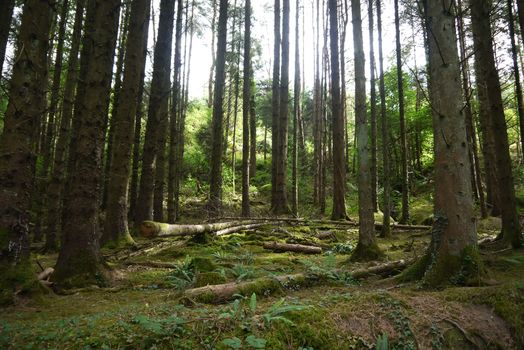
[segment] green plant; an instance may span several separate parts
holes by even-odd
[[[377,338],[376,345],[376,350],[389,350],[388,338],[387,334],[382,334]]]
[[[236,279],[238,281],[242,281],[250,279],[254,277],[255,275],[255,271],[253,267],[244,265],[245,264],[238,264],[229,269],[230,271]]]
[[[277,302],[270,307],[270,309],[263,314],[261,316],[263,320],[266,327],[270,326],[271,323],[275,321],[280,321],[290,325],[294,325],[294,323],[289,319],[283,316],[286,313],[294,311],[299,311],[303,310],[308,307],[304,305],[284,305],[285,299],[283,298]]]
[[[170,283],[174,288],[179,289],[183,289],[189,286],[194,283],[195,277],[195,271],[192,263],[192,259],[190,257],[186,257],[183,262],[177,265],[176,266],[171,273],[168,278]]]

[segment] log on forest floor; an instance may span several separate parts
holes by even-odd
[[[293,244],[273,242],[267,242],[263,244],[263,249],[271,250],[277,252],[295,252],[309,254],[322,254],[322,248],[314,246],[305,245],[297,244]]]
[[[183,300],[213,304],[226,302],[235,298],[239,295],[248,296],[254,293],[260,296],[268,296],[280,292],[285,289],[294,290],[316,285],[329,280],[326,276],[321,276],[311,273],[296,273],[298,274],[259,278],[251,281],[239,282],[233,282],[222,284],[205,286],[186,290],[183,295]],[[391,275],[407,267],[413,261],[400,260],[366,268],[350,271],[350,274],[353,278],[358,279],[376,275]],[[338,272],[344,272],[339,269]]]
[[[220,222],[219,223],[205,224],[184,225],[160,223],[151,221],[145,221],[140,224],[139,230],[142,236],[149,237],[160,237],[183,236],[210,233],[214,233],[218,235],[223,235],[254,228],[270,224],[277,224],[278,222],[274,220],[266,223],[262,223],[255,221],[248,220],[246,221]]]

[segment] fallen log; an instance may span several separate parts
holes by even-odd
[[[37,275],[38,280],[43,281],[47,281],[49,278],[54,272],[54,268],[48,267],[41,272]]]
[[[248,230],[249,230],[270,224],[278,224],[278,222],[265,222],[263,223],[245,224],[243,225],[227,228],[217,231],[213,232],[214,235],[219,236],[234,233],[239,231]]]
[[[249,218],[235,217],[224,217],[219,220],[230,220],[241,221],[245,220],[254,221],[263,221],[268,222],[277,220],[282,222],[293,223],[298,223],[309,224],[307,223],[320,224],[332,225],[347,226],[358,227],[360,223],[353,221],[345,221],[309,219],[301,218],[294,218],[272,217],[253,217]],[[421,225],[415,225],[393,224],[390,229],[407,230],[427,230],[431,229],[431,226]],[[383,225],[380,223],[375,223],[375,229],[381,229]]]
[[[280,292],[284,289],[288,289],[295,290],[318,284],[325,280],[314,274],[302,273],[296,274],[259,278],[251,281],[241,282],[233,282],[222,284],[205,286],[186,290],[183,295],[183,298],[198,302],[215,304],[225,302],[236,298],[238,295],[249,296],[253,293],[262,296],[268,296]],[[400,260],[364,269],[358,269],[350,272],[351,276],[356,279],[363,278],[372,275],[380,275],[391,274],[408,266],[411,261]],[[343,272],[341,269],[337,271]]]
[[[159,237],[182,236],[209,233],[235,227],[240,227],[255,223],[251,221],[243,222],[238,221],[234,222],[224,222],[208,224],[203,224],[185,225],[161,223],[150,221],[145,221],[140,224],[139,229],[141,235],[145,237]]]
[[[145,261],[143,262],[126,262],[125,265],[130,266],[139,266],[155,268],[167,268],[172,269],[177,267],[178,265],[173,263],[163,262],[157,262],[153,261],[149,262]]]
[[[271,250],[277,252],[295,252],[309,254],[321,254],[323,249],[319,247],[297,244],[282,243],[274,242],[266,242],[262,245],[264,249]]]

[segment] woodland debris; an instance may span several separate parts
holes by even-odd
[[[277,222],[273,222],[269,223],[260,223],[246,224],[232,227],[213,232],[214,235],[218,236],[225,235],[233,233],[240,231],[249,230],[270,224],[277,224]]]
[[[336,237],[334,232],[332,231],[321,231],[316,234],[316,237],[321,240],[326,240],[333,239]]]
[[[188,225],[170,224],[147,221],[142,222],[139,227],[140,234],[145,237],[159,237],[182,236],[192,235],[215,232],[236,227],[237,229],[228,233],[237,232],[247,228],[246,227],[257,222],[248,220],[249,221],[241,221],[223,222],[207,224],[198,224]]]
[[[126,262],[125,265],[130,266],[139,266],[155,268],[176,268],[177,264],[165,262],[157,262],[153,261],[149,262],[147,261],[143,261],[145,262]]]
[[[274,242],[265,242],[263,245],[264,249],[271,250],[277,252],[295,252],[309,254],[322,254],[322,248],[314,246],[303,245],[299,244],[282,243]]]
[[[54,271],[54,268],[50,267],[47,267],[41,272],[37,275],[38,280],[43,281],[47,281]]]

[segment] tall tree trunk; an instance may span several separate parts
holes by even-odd
[[[216,7],[217,0],[212,0],[212,14],[213,12],[211,26],[212,40],[211,45],[212,63],[210,69],[208,84],[208,100],[207,102],[210,109],[213,105],[213,83],[214,73],[216,65],[215,39],[216,20],[217,10],[217,5]]]
[[[320,25],[319,20],[320,14],[320,0],[316,0],[316,12],[312,4],[312,13],[316,13],[315,20],[315,25],[314,52],[315,60],[314,68],[313,107],[313,127],[314,149],[314,166],[313,203],[318,205],[320,202],[320,191],[321,163],[322,162],[321,155],[321,129],[320,122],[321,118],[320,97],[320,56],[319,52],[320,40]]]
[[[391,196],[390,171],[389,146],[390,145],[388,135],[388,123],[386,111],[386,94],[385,87],[383,53],[382,26],[382,15],[381,0],[377,0],[377,16],[378,34],[379,56],[380,91],[381,109],[381,125],[382,147],[383,169],[383,224],[381,233],[382,237],[388,237],[391,235],[390,226]]]
[[[414,277],[423,278],[425,282],[431,286],[447,284],[459,276],[466,278],[477,278],[479,272],[476,229],[473,208],[471,186],[469,179],[469,162],[464,117],[462,113],[463,104],[460,82],[459,61],[456,40],[454,7],[451,6],[452,0],[429,0],[424,3],[428,36],[430,100],[432,105],[435,148],[435,188],[434,211],[435,220],[432,231],[432,239],[426,255],[412,269]]]
[[[8,41],[9,35],[15,2],[15,0],[5,0],[0,3],[0,76],[5,58],[6,49]]]
[[[181,51],[182,31],[182,22],[183,0],[177,0],[178,2],[176,21],[175,40],[175,49],[174,66],[173,85],[172,100],[171,104],[170,121],[169,163],[168,186],[168,223],[174,223],[176,219],[175,204],[176,171],[176,161],[178,136],[177,133],[177,119],[179,116],[178,111],[183,99],[181,88],[180,80],[182,61]]]
[[[164,222],[164,205],[166,181],[166,155],[167,131],[169,127],[169,98],[167,97],[162,103],[160,108],[161,122],[158,131],[158,135],[156,151],[157,151],[156,160],[156,165],[154,177],[153,204],[153,220],[159,222]]]
[[[218,27],[217,54],[215,78],[215,88],[213,102],[212,129],[212,146],[211,163],[209,208],[212,215],[220,215],[222,204],[222,167],[223,127],[222,123],[223,119],[223,103],[225,79],[225,61],[227,42],[227,28],[228,6],[228,0],[220,0]]]
[[[295,19],[295,49],[294,92],[294,99],[293,124],[292,147],[292,178],[291,201],[291,208],[292,214],[296,217],[298,217],[298,154],[298,122],[300,118],[301,108],[301,80],[300,73],[301,75],[300,62],[300,44],[299,46],[300,39],[299,32],[300,10],[300,1],[296,0]]]
[[[513,0],[507,0],[508,13],[509,33],[511,42],[511,46],[513,65],[513,71],[515,83],[515,92],[517,101],[519,121],[520,133],[520,138],[522,154],[524,155],[524,105],[522,91],[522,87],[520,79],[520,75],[518,61],[518,49],[516,44],[515,35],[515,31],[513,11]]]
[[[236,190],[236,138],[238,122],[239,95],[240,91],[240,67],[241,45],[240,35],[239,33],[238,37],[236,50],[233,52],[236,52],[236,61],[234,65],[234,97],[233,120],[233,131],[232,135],[231,156],[231,163],[232,185],[232,190],[233,196],[235,196]],[[238,24],[238,31],[240,34],[242,23],[239,17]]]
[[[374,21],[373,0],[368,0],[369,37],[370,46],[369,50],[370,54],[370,119],[371,129],[370,133],[371,141],[371,178],[372,186],[371,195],[374,212],[378,212],[378,207],[377,188],[378,184],[377,167],[377,124],[376,101],[376,85],[375,70],[376,66],[375,62],[374,43]]]
[[[251,85],[251,40],[251,0],[246,0],[245,5],[245,13],[244,46],[243,79],[243,136],[242,159],[242,217],[250,217],[249,187],[250,173],[249,165],[250,149],[250,137],[256,137],[256,135],[250,135]]]
[[[279,130],[280,96],[280,77],[281,55],[281,17],[280,0],[274,0],[274,32],[273,65],[272,88],[272,160],[271,173],[272,177],[271,188],[271,207],[276,209],[277,171],[279,154],[278,150],[279,136]]]
[[[146,58],[144,46],[148,28],[150,0],[132,0],[130,12],[129,30],[126,43],[125,67],[120,97],[125,103],[119,103],[113,122],[115,126],[114,143],[111,166],[109,174],[107,210],[103,235],[101,239],[102,244],[110,243],[117,246],[121,243],[134,244],[133,240],[129,233],[127,216],[128,200],[128,185],[131,167],[131,154],[133,142],[135,119],[137,113],[138,95],[140,87],[142,67]]]
[[[158,144],[158,140],[163,122],[167,116],[167,104],[169,96],[170,84],[170,77],[171,55],[174,15],[174,6],[175,0],[162,0],[160,4],[160,21],[158,31],[158,35],[154,53],[153,73],[149,103],[145,137],[144,141],[142,161],[142,166],[136,212],[135,224],[139,224],[143,221],[153,219],[154,182],[157,166]]]
[[[398,94],[399,106],[400,130],[400,151],[402,190],[402,213],[399,222],[403,224],[409,223],[410,219],[409,212],[409,177],[407,151],[408,153],[407,145],[404,94],[403,80],[402,63],[402,59],[400,29],[400,18],[398,0],[394,0],[395,12],[396,49],[397,73]]]
[[[367,120],[366,105],[365,66],[365,59],[363,41],[360,0],[351,0],[353,30],[355,75],[355,105],[356,133],[358,148],[358,193],[359,215],[359,235],[357,247],[353,253],[351,259],[354,260],[373,260],[381,255],[380,251],[376,243],[375,234],[373,208],[372,198],[371,194],[372,188],[370,166],[369,133]]]
[[[472,30],[474,35],[475,59],[475,70],[477,74],[477,82],[479,89],[485,89],[489,102],[489,106],[485,107],[490,112],[487,116],[486,124],[493,132],[496,167],[496,175],[499,188],[502,217],[502,239],[515,248],[522,246],[522,237],[517,212],[514,185],[509,148],[507,130],[502,100],[500,83],[496,67],[492,42],[492,34],[490,20],[491,0],[479,0],[478,6],[471,7]],[[480,100],[480,104],[486,101]]]
[[[256,176],[256,167],[257,145],[257,130],[256,113],[255,96],[256,84],[254,78],[254,70],[252,66],[250,69],[250,81],[251,87],[250,97],[250,155],[249,167],[250,169],[249,174],[250,180]]]
[[[329,0],[330,35],[331,57],[331,101],[333,144],[333,199],[332,220],[347,219],[345,203],[346,171],[345,152],[344,139],[345,141],[344,129],[345,131],[341,97],[340,84],[340,67],[339,44],[337,0]]]
[[[29,243],[29,230],[32,186],[34,173],[34,159],[35,155],[33,146],[36,124],[45,112],[45,88],[47,80],[47,54],[51,12],[50,4],[46,1],[36,0],[27,0],[24,6],[21,25],[17,41],[18,49],[17,60],[14,64],[8,105],[4,121],[4,129],[0,142],[0,267],[4,275],[0,280],[0,305],[11,303],[15,293],[21,288],[28,288],[33,277],[32,268],[29,261],[30,248]]]
[[[68,215],[64,217],[63,228],[63,240],[55,271],[52,279],[63,286],[98,284],[104,279],[104,270],[99,248],[99,207],[100,187],[103,180],[100,172],[104,142],[104,123],[108,107],[108,95],[110,91],[112,67],[117,36],[120,5],[118,0],[92,1],[96,3],[88,10],[93,11],[92,22],[88,21],[83,42],[88,48],[86,55],[85,79],[78,82],[85,87],[79,90],[84,94],[79,98],[80,105],[75,110],[75,118],[78,122],[76,145],[71,151],[75,153],[74,157],[75,161],[69,174],[71,185],[67,192]]]
[[[74,25],[68,59],[68,66],[67,75],[65,81],[60,123],[58,136],[56,144],[51,176],[47,190],[47,210],[45,227],[46,231],[45,251],[50,252],[57,250],[57,239],[61,226],[61,206],[63,194],[63,184],[65,180],[66,164],[66,155],[71,132],[71,121],[73,114],[73,105],[78,73],[78,56],[80,45],[85,4],[86,0],[78,0],[76,7]]]

